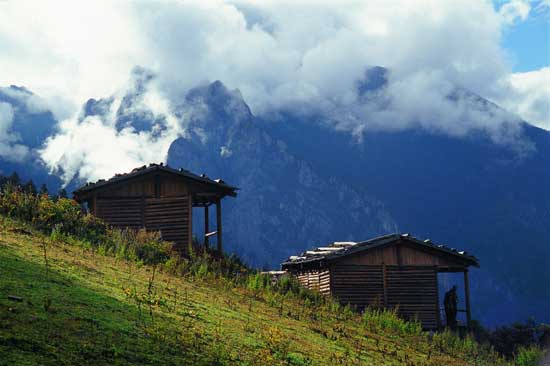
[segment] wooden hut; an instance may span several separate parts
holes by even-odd
[[[87,204],[90,212],[115,227],[137,229],[144,228],[151,231],[159,231],[165,240],[174,242],[178,250],[185,251],[192,242],[192,207],[204,207],[204,241],[207,246],[210,237],[216,234],[218,251],[222,252],[222,231],[221,200],[226,196],[236,197],[237,188],[228,185],[222,180],[213,180],[203,175],[199,176],[183,169],[176,170],[160,163],[137,168],[126,174],[118,174],[108,180],[100,180],[94,183],[89,183],[73,192],[75,200],[83,204]],[[216,218],[217,224],[216,231],[210,231],[209,224],[209,208],[212,204],[216,204]]]
[[[360,310],[368,306],[375,307],[396,308],[401,316],[408,319],[417,318],[425,329],[436,329],[441,327],[438,282],[438,272],[462,272],[464,280],[466,314],[468,326],[471,320],[468,266],[479,267],[478,259],[465,252],[460,252],[442,245],[437,245],[428,240],[419,240],[407,234],[392,234],[361,242],[337,242],[305,252],[298,256],[293,256],[281,264],[283,269],[296,276],[303,286],[337,298],[343,303],[349,304]]]

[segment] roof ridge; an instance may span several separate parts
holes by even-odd
[[[458,256],[473,263],[474,265],[479,266],[478,260],[475,256],[471,255],[466,251],[459,251],[441,244],[434,243],[429,239],[422,240],[415,237],[408,233],[391,233],[366,240],[358,242],[336,242],[304,251],[300,255],[290,256],[287,260],[283,262],[283,265],[288,264],[310,262],[325,259],[330,260],[379,246],[398,239],[403,239],[408,241],[453,255]]]
[[[221,179],[214,180],[205,175],[201,176],[183,168],[176,169],[164,164],[163,162],[158,163],[151,163],[148,165],[144,165],[137,167],[126,173],[117,173],[108,179],[99,179],[94,182],[88,182],[76,189],[73,193],[76,193],[90,190],[101,187],[108,184],[113,183],[134,177],[146,173],[150,171],[161,170],[171,173],[176,174],[192,179],[206,183],[215,185],[221,188],[233,191],[238,190],[238,188],[229,185]]]

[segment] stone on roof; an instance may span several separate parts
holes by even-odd
[[[220,179],[213,180],[204,175],[198,175],[194,174],[189,171],[182,168],[176,169],[170,167],[162,162],[158,164],[152,163],[148,166],[144,165],[133,169],[128,173],[118,173],[116,174],[108,180],[100,179],[95,182],[89,182],[74,191],[75,195],[111,184],[117,183],[121,181],[154,171],[162,171],[177,175],[206,184],[214,186],[219,189],[226,191],[228,195],[235,196],[237,188],[229,185]]]
[[[479,263],[476,257],[470,255],[465,251],[458,251],[454,248],[450,248],[440,244],[434,244],[430,239],[422,240],[416,238],[408,234],[391,234],[375,238],[361,242],[336,242],[310,250],[305,251],[299,255],[289,257],[282,265],[288,265],[325,260],[332,260],[363,251],[369,250],[395,241],[399,239],[404,239],[415,244],[431,248],[444,253],[459,257],[471,264],[478,267]]]

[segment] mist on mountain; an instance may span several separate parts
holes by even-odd
[[[164,96],[156,87],[154,75],[142,68],[135,68],[128,88],[115,95],[89,100],[74,119],[56,122],[52,114],[23,99],[0,93],[1,101],[13,111],[3,142],[25,146],[30,153],[22,163],[0,157],[0,170],[8,175],[13,170],[38,182],[50,179],[71,189],[88,180],[108,177],[146,163],[163,161],[174,167],[181,167],[216,178],[221,178],[241,189],[237,198],[224,201],[225,246],[256,266],[276,268],[284,258],[313,246],[335,241],[360,240],[395,231],[408,232],[469,251],[479,257],[482,269],[472,272],[473,315],[488,325],[535,316],[540,320],[549,320],[543,306],[550,302],[550,289],[538,280],[550,277],[550,196],[546,190],[550,185],[550,132],[534,127],[463,87],[437,83],[441,88],[429,95],[410,97],[410,93],[398,90],[407,80],[396,78],[386,68],[374,67],[366,70],[364,78],[357,82],[353,101],[344,105],[332,100],[314,108],[310,105],[290,105],[255,115],[238,90],[230,90],[220,81],[201,84],[178,98]],[[11,88],[11,94],[32,95],[28,90]]]

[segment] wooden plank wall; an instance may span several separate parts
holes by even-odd
[[[331,285],[332,293],[340,302],[349,304],[361,310],[368,306],[375,306],[373,307],[383,306],[384,296],[383,265],[333,265],[332,270]]]
[[[142,216],[143,204],[143,200],[140,198],[117,198],[103,199],[99,198],[96,200],[95,215],[114,227],[123,228],[139,229],[143,227],[143,220]]]
[[[309,288],[309,273],[307,272],[298,272],[296,275],[296,277],[298,281],[303,287],[308,288]]]
[[[309,270],[307,271],[303,271],[296,274],[296,277],[302,286],[311,290],[317,291],[325,295],[330,295],[330,286],[331,276],[329,270],[317,271],[319,270]]]
[[[144,218],[145,222],[144,225],[147,230],[156,231],[160,231],[163,239],[169,241],[175,242],[179,246],[185,251],[189,242],[191,227],[191,205],[189,197],[169,197],[167,198],[150,198],[146,199],[145,212]]]
[[[323,271],[319,272],[319,291],[324,295],[330,295],[331,293],[331,273],[328,269]]]
[[[95,215],[114,227],[136,229],[145,228],[150,231],[160,231],[161,235],[164,240],[175,242],[181,249],[185,251],[191,237],[191,201],[189,197],[147,198],[98,198],[96,201],[96,210]]]
[[[134,198],[144,196],[155,196],[155,182],[153,176],[146,176],[119,183],[102,189],[98,193],[98,198],[103,197],[132,197]]]
[[[406,319],[418,318],[425,329],[434,329],[438,327],[438,309],[437,272],[435,266],[408,266],[386,265],[339,265],[332,266],[331,285],[331,292],[340,302],[351,305],[360,311],[368,307],[384,307],[397,309],[399,315]]]
[[[381,264],[392,265],[415,265],[428,266],[432,265],[445,266],[455,266],[459,267],[465,264],[450,257],[450,255],[439,253],[432,249],[428,248],[415,247],[403,240],[384,247],[374,249],[342,258],[338,264],[369,265]]]
[[[398,313],[406,319],[412,319],[416,317],[420,320],[424,328],[433,329],[438,328],[438,313],[437,272],[435,266],[395,266],[386,266],[387,294],[387,306],[390,308],[398,308]]]

